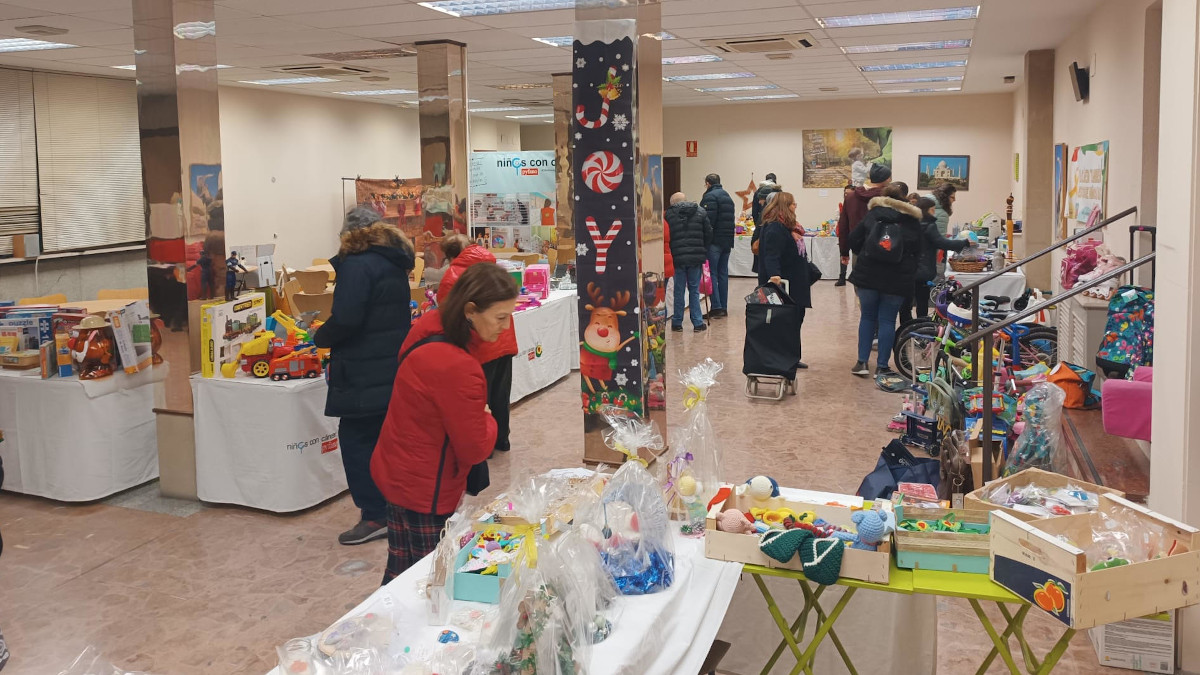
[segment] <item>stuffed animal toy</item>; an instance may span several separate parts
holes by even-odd
[[[763,475],[758,475],[746,481],[747,486],[747,494],[753,499],[757,501],[764,501],[770,498],[780,496],[778,481],[770,477]]]
[[[727,509],[718,516],[717,521],[717,528],[719,531],[740,534],[753,532],[755,529],[752,523],[750,523],[744,514],[736,509]]]
[[[856,511],[851,518],[857,527],[857,536],[855,541],[851,544],[851,548],[875,551],[890,531],[894,531],[894,517],[889,513],[873,510]]]

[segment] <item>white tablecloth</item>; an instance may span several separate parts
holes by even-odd
[[[738,583],[742,565],[711,560],[704,557],[702,540],[686,539],[680,536],[676,540],[676,581],[669,589],[653,595],[620,597],[610,613],[614,617],[612,634],[593,650],[589,675],[697,675],[722,623]],[[418,595],[417,588],[427,578],[431,557],[426,557],[386,586],[379,589],[343,618],[359,615],[369,611],[391,614],[396,622],[392,640],[402,640],[415,650],[435,646],[441,630],[455,630],[465,643],[471,636],[466,630],[452,626],[429,626],[424,598]],[[488,606],[455,601],[455,608]],[[267,675],[281,675],[277,667]]]
[[[201,501],[235,504],[277,512],[290,512],[312,507],[348,489],[337,436],[338,419],[324,416],[327,385],[323,378],[282,381],[244,377],[231,379],[191,377],[194,398],[197,492]]]
[[[981,287],[983,292],[981,297],[988,295],[1005,296],[1015,299],[1025,292],[1027,284],[1026,276],[1020,267],[1005,273]],[[984,278],[988,273],[975,273],[955,272],[947,267],[945,273],[947,278],[955,280],[965,286]]]
[[[823,237],[805,236],[805,243],[811,259],[821,269],[823,274],[822,279],[834,279],[838,278],[840,267],[840,255],[836,237]],[[729,276],[734,277],[753,277],[757,276],[752,270],[753,259],[750,236],[737,236],[735,240],[734,248],[731,252],[729,266]]]
[[[90,397],[83,383],[72,377],[42,380],[34,371],[0,371],[0,427],[6,439],[0,445],[6,475],[4,489],[73,503],[100,499],[159,477],[154,402],[153,370],[131,377],[120,373],[92,384],[108,392],[93,391]]]
[[[753,277],[757,276],[752,269],[753,257],[751,236],[735,236],[734,247],[730,253],[729,266],[729,277]]]
[[[513,318],[518,345],[518,353],[514,359],[510,401],[514,402],[549,386],[579,367],[577,292],[573,290],[553,290],[540,307],[516,313]]]

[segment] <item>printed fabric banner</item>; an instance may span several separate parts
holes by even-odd
[[[803,188],[839,188],[849,183],[861,185],[873,163],[892,167],[892,127],[875,127],[869,128],[803,130]]]
[[[1068,199],[1068,219],[1081,223],[1088,223],[1093,213],[1098,210],[1100,219],[1105,216],[1109,141],[1104,141],[1099,143],[1073,148],[1070,161]]]
[[[473,152],[470,161],[470,208],[471,234],[481,245],[497,248],[544,253],[555,244],[556,198],[556,160],[554,151],[530,151],[526,152]]]
[[[381,214],[383,221],[397,226],[412,242],[419,255],[423,255],[427,267],[441,267],[443,255],[438,244],[446,232],[447,219],[451,217],[428,207],[429,202],[437,203],[437,189],[427,190],[419,178],[368,179],[358,178],[355,182],[356,204],[372,207]],[[447,201],[446,209],[450,208]]]

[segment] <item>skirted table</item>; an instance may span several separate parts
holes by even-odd
[[[549,386],[579,367],[579,354],[577,293],[573,290],[556,290],[538,307],[517,312],[513,318],[519,351],[513,362],[513,377],[510,401],[514,403]]]
[[[840,254],[836,237],[805,236],[805,243],[811,261],[822,270],[822,279],[837,279],[840,271]],[[730,277],[757,277],[752,268],[754,258],[751,246],[751,235],[735,236],[735,243],[730,255],[729,272]]]

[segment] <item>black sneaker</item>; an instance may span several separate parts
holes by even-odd
[[[712,317],[724,318],[728,317],[728,313],[726,309],[716,309],[712,310]]]
[[[857,376],[864,377],[869,375],[870,373],[869,369],[865,362],[857,360],[851,370],[852,374]]]
[[[708,328],[707,324],[701,324],[697,326],[694,326],[694,332],[699,332],[706,331]]]
[[[386,523],[382,523],[374,521],[361,520],[357,525],[339,535],[338,540],[341,545],[357,545],[369,542],[374,540],[386,538],[387,534],[387,530]]]
[[[674,325],[673,323],[671,330],[674,332],[681,332],[684,330],[683,329],[682,325]]]
[[[845,279],[840,278],[833,284],[837,287],[843,287],[847,285],[847,283]]]
[[[806,363],[802,361],[798,361],[796,365],[798,369],[807,369],[810,367]]]

